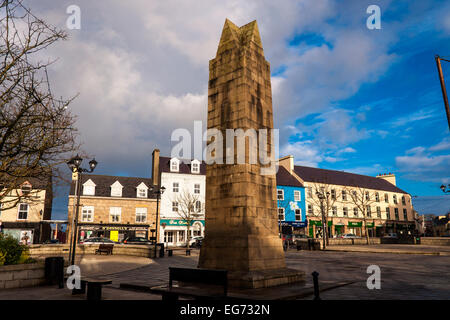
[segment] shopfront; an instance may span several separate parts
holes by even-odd
[[[79,241],[94,237],[104,237],[112,240],[116,242],[122,242],[125,238],[130,237],[143,237],[147,239],[149,238],[149,225],[145,225],[139,224],[140,225],[122,224],[112,224],[108,225],[100,224],[80,224],[78,225],[79,229]]]
[[[305,221],[279,221],[279,226],[281,230],[281,233],[285,235],[296,234],[305,234],[305,231],[307,227],[307,222]]]
[[[23,222],[2,222],[3,234],[12,236],[20,242],[20,243],[29,245],[31,244],[35,244],[39,243],[40,239],[41,230],[42,228],[41,223]]]
[[[182,246],[186,245],[188,235],[187,230],[187,221],[180,219],[160,219],[161,229],[161,236],[160,241],[164,242],[166,246]],[[204,220],[193,220],[190,224],[190,238],[198,236],[204,236],[204,227],[205,223]]]
[[[322,221],[316,220],[306,220],[309,225],[309,230],[308,235],[313,238],[322,238],[323,236],[323,232]],[[328,221],[328,235],[332,235],[332,231],[333,221]]]
[[[366,222],[366,229],[369,235],[369,237],[374,237],[375,235],[374,236],[375,230],[374,231],[375,227],[375,226],[374,222]]]
[[[345,225],[343,223],[339,222],[335,224],[334,229],[335,227],[335,231],[334,235],[337,237],[345,233]]]
[[[348,228],[348,233],[354,234],[354,235],[362,237],[362,223],[361,221],[357,222],[353,221],[349,221],[347,226]]]

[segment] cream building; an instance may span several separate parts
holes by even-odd
[[[385,174],[374,177],[339,171],[314,168],[294,165],[294,159],[292,155],[280,159],[279,164],[300,180],[305,185],[306,216],[308,221],[307,234],[316,237],[322,226],[320,211],[312,197],[317,197],[315,190],[323,185],[332,197],[334,202],[328,216],[328,227],[329,233],[332,237],[341,234],[352,233],[358,236],[365,236],[365,231],[363,215],[356,202],[352,200],[350,193],[355,192],[363,194],[368,193],[368,206],[366,219],[369,235],[379,237],[389,233],[396,233],[400,235],[412,234],[415,229],[416,221],[410,195],[396,186],[395,175],[391,174]]]
[[[47,181],[43,182],[33,178],[29,178],[22,182],[20,188],[13,190],[0,200],[0,221],[2,233],[11,235],[25,244],[41,243],[46,240],[50,239],[50,224],[44,222],[44,220],[50,220],[52,208],[52,187],[51,178]]]

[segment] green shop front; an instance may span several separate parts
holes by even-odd
[[[181,219],[160,219],[160,242],[164,242],[166,247],[169,246],[185,246],[187,242],[188,238],[188,221]],[[190,239],[200,236],[204,236],[204,232],[205,220],[191,220],[189,228]]]
[[[322,221],[314,220],[308,220],[309,229],[308,230],[309,237],[316,238],[322,238],[323,232],[323,226]],[[332,231],[333,221],[328,221],[327,226],[328,224],[328,234],[332,236]]]
[[[348,233],[351,233],[356,235],[357,236],[362,236],[362,222],[360,221],[357,222],[353,221],[348,221],[347,227],[348,229]]]

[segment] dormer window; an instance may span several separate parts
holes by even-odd
[[[148,192],[148,187],[143,183],[142,183],[138,186],[137,187],[137,197],[140,198],[147,198]]]
[[[122,197],[122,192],[123,186],[119,183],[121,182],[117,181],[115,183],[111,185],[111,197]]]
[[[179,172],[179,160],[176,158],[174,158],[170,160],[170,171],[173,172]]]
[[[27,181],[26,182],[22,184],[21,189],[22,195],[27,196],[25,195],[29,195],[32,189],[32,185]]]
[[[191,173],[200,173],[200,162],[197,160],[193,160],[191,163]]]
[[[91,195],[91,196],[95,195],[95,188],[96,186],[94,182],[90,179],[84,183],[83,186],[83,195]]]

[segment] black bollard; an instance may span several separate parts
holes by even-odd
[[[321,300],[319,294],[319,283],[318,279],[319,273],[315,271],[313,272],[312,272],[314,288],[314,299],[312,300]]]

